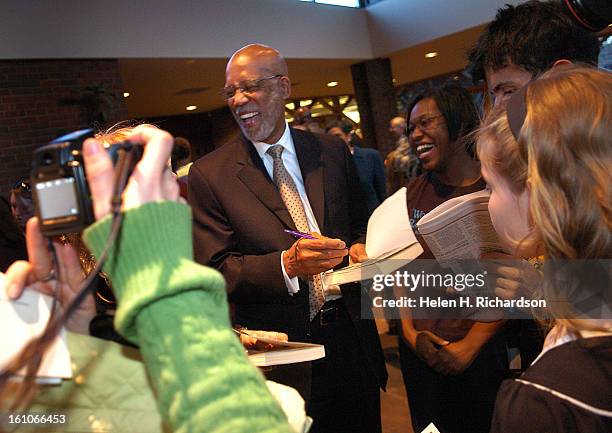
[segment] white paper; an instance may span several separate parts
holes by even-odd
[[[375,258],[391,251],[396,251],[417,242],[416,238],[410,225],[406,200],[406,188],[402,187],[396,192],[385,200],[382,204],[375,209],[368,222],[366,241],[366,252],[369,258]]]
[[[29,340],[41,334],[45,327],[49,318],[53,298],[27,288],[18,300],[9,300],[6,294],[4,280],[4,274],[0,273],[0,340],[2,348],[0,352],[0,370],[19,353]],[[37,375],[41,378],[40,382],[49,383],[56,382],[52,378],[68,378],[72,376],[70,357],[66,343],[65,331],[62,330],[43,358],[41,365]]]
[[[421,433],[440,433],[440,432],[434,424],[432,421],[424,430],[423,429]]]

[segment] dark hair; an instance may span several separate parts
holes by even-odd
[[[499,9],[495,18],[485,29],[477,43],[468,53],[470,69],[474,83],[484,79],[485,69],[498,70],[510,64],[516,65],[537,76],[552,67],[556,60],[564,59],[596,65],[599,52],[599,42],[597,36],[576,24],[560,3],[551,1],[545,2],[533,0],[517,6],[507,5],[504,9]]]
[[[4,196],[0,196],[0,245],[10,247],[20,247],[25,249],[25,240],[24,235],[21,229],[14,219],[11,212],[10,206],[7,200]]]
[[[452,84],[447,84],[438,88],[430,88],[419,94],[414,98],[408,108],[406,117],[410,119],[410,113],[418,102],[425,99],[433,99],[446,122],[449,138],[451,142],[460,140],[464,141],[466,150],[470,156],[474,156],[474,138],[471,133],[479,126],[479,117],[478,112],[471,95],[465,88]]]
[[[171,156],[172,171],[176,171],[179,167],[180,169],[179,164],[184,161],[187,160],[191,161],[191,147],[190,142],[186,139],[182,137],[175,137],[174,144]]]
[[[333,128],[339,128],[343,133],[348,134],[352,131],[353,131],[353,125],[347,122],[341,121],[336,121],[327,127],[326,130],[327,134]]]

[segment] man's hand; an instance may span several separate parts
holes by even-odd
[[[53,260],[47,248],[47,243],[40,230],[38,219],[34,217],[29,220],[26,226],[26,239],[29,261],[16,261],[8,269],[6,275],[6,286],[7,294],[10,299],[18,299],[26,286],[53,297],[56,284],[58,301],[65,308],[76,294],[84,280],[84,276],[79,261],[77,253],[73,246],[67,244],[53,243],[57,254],[59,271],[59,280],[51,272],[53,268]],[[88,334],[89,323],[95,314],[95,305],[93,297],[89,296],[82,303],[67,323],[68,329],[76,333]]]
[[[438,350],[434,361],[431,367],[437,372],[444,375],[457,375],[463,373],[472,363],[480,351],[480,347],[476,347],[470,344],[465,340],[459,340],[459,341],[448,344],[442,347]]]
[[[287,334],[279,332],[271,331],[249,330],[245,330],[243,329],[240,335],[240,340],[245,349],[250,350],[266,351],[271,350],[275,347],[273,344],[263,342],[258,338],[264,338],[278,340],[285,342],[287,342],[288,338]]]
[[[361,243],[356,243],[350,247],[349,251],[349,255],[352,263],[359,263],[364,262],[368,260],[368,258],[365,247],[365,244]]]
[[[426,363],[429,367],[434,368],[434,365],[439,362],[438,357],[438,353],[443,346],[449,345],[449,342],[429,331],[419,331],[416,336],[416,340],[415,351],[417,356]]]
[[[288,250],[284,252],[282,258],[285,271],[290,278],[297,276],[303,278],[318,274],[326,271],[341,263],[343,258],[349,253],[343,240],[328,238],[315,233],[311,233],[318,239],[299,239]]]

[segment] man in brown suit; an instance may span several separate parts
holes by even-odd
[[[326,286],[321,282],[320,273],[346,262],[348,253],[355,260],[363,260],[365,256],[364,240],[366,223],[365,206],[354,163],[344,143],[334,137],[289,128],[284,117],[284,104],[290,93],[291,86],[285,61],[275,49],[261,45],[249,45],[236,52],[228,62],[223,94],[243,134],[194,163],[189,178],[189,200],[194,212],[194,248],[197,261],[220,269],[226,278],[230,303],[234,304],[235,322],[250,328],[286,332],[292,340],[310,341],[325,345],[326,357],[305,365],[287,365],[275,379],[298,387],[307,401],[307,413],[314,418],[313,432],[380,432],[379,387],[385,387],[387,376],[379,340],[373,321],[360,319],[361,285]],[[293,239],[286,229],[316,233],[316,239]]]

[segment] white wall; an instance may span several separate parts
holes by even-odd
[[[383,56],[396,51],[491,21],[494,17],[497,9],[502,7],[506,4],[520,4],[526,0],[385,0],[370,6],[367,10],[367,18],[371,39],[371,43],[374,56]]]
[[[23,0],[3,0],[0,4],[0,58],[88,58],[165,57],[227,58],[234,51],[247,43],[262,42],[279,49],[286,57],[303,58],[372,58],[365,11],[351,8],[305,3],[294,0]]]
[[[266,43],[280,50],[288,58],[309,58],[364,59],[385,55],[433,39],[490,21],[498,8],[506,3],[519,4],[520,0],[384,0],[365,10],[287,0],[3,0],[0,4],[0,58],[226,58],[239,47],[252,42]]]

